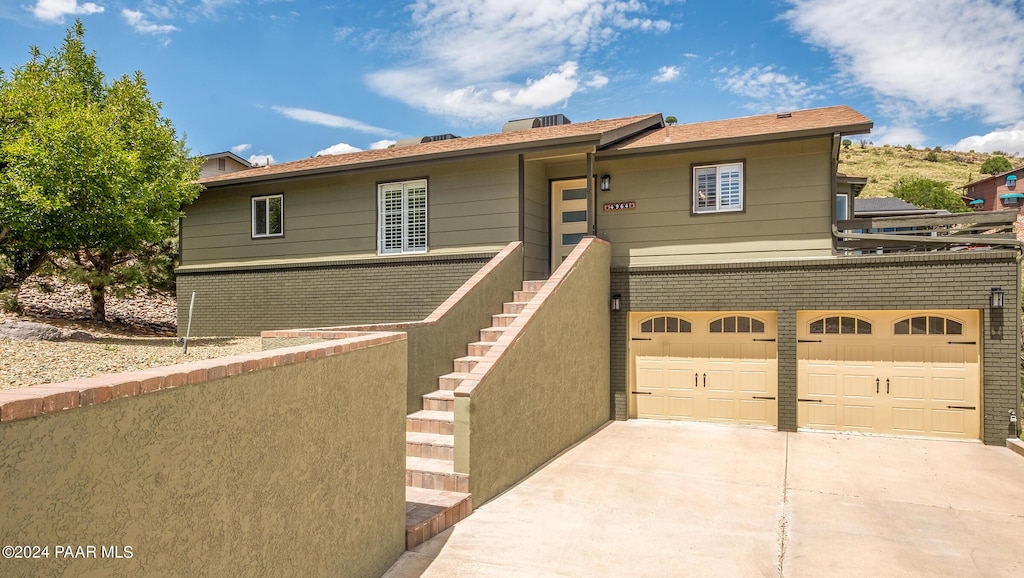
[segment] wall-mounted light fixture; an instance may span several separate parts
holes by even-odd
[[[1003,290],[999,287],[994,287],[991,289],[990,300],[990,304],[992,308],[1002,308],[1004,305],[1004,294]]]
[[[613,294],[611,301],[611,311],[621,311],[621,294]]]
[[[611,191],[611,175],[603,175],[600,179],[600,191]]]

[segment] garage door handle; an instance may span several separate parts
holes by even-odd
[[[947,344],[952,344],[971,345],[977,345],[977,341],[948,341]]]
[[[799,399],[798,397],[798,402],[809,402],[822,403],[822,399]]]
[[[706,373],[704,373],[703,376],[703,387],[707,388],[706,387]]]
[[[699,387],[699,374],[697,373],[695,373],[695,388]]]
[[[976,410],[976,406],[956,406],[950,405],[946,407],[949,409],[955,409],[972,410]]]
[[[652,395],[652,393],[651,392],[647,392],[633,391],[634,392],[630,392],[634,395]]]
[[[880,391],[880,379],[878,378],[876,378],[876,393],[877,395]]]
[[[776,400],[776,398],[774,397],[760,396],[753,396],[752,399],[761,400]]]
[[[653,339],[651,338],[634,338],[636,337],[630,339],[633,341],[649,341]]]
[[[887,395],[891,394],[890,393],[890,380],[891,379],[887,378]]]
[[[756,342],[774,342],[777,340],[773,338],[754,338],[753,341]]]
[[[817,339],[797,339],[798,343],[821,343],[822,341],[823,340]]]

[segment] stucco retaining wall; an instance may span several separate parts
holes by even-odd
[[[469,482],[475,505],[482,504],[519,480],[608,420],[609,314],[608,288],[611,245],[596,238],[583,239],[455,392],[455,471],[469,474]]]
[[[380,576],[404,550],[404,408],[406,342],[403,334],[376,334],[306,346],[58,384],[5,391],[0,402],[0,485],[4,512],[0,520],[0,544],[48,546],[49,559],[0,559],[0,574],[7,576],[273,576]],[[55,559],[57,546],[83,547],[84,557]],[[123,558],[103,558],[101,546],[114,547]]]

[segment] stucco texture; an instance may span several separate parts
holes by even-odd
[[[511,343],[468,397],[456,397],[456,470],[467,463],[474,505],[480,505],[520,480],[545,462],[607,421],[609,414],[609,306],[608,295],[611,246],[595,239],[574,267],[534,314],[515,341]],[[468,453],[465,442],[468,433]]]
[[[254,575],[336,576],[379,576],[404,551],[404,440],[406,343],[402,341],[346,353],[0,425],[0,480],[4,513],[0,521],[0,544],[49,545],[50,559],[0,560],[0,574],[7,576],[231,576]],[[54,559],[55,545],[97,546],[97,558]],[[131,547],[131,559],[102,559],[99,546]]]

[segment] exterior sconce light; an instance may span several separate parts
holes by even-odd
[[[613,294],[611,301],[611,311],[621,311],[621,294]]]
[[[1003,290],[999,287],[993,287],[991,290],[990,300],[990,304],[992,308],[1003,308],[1004,304],[1004,294]]]
[[[600,180],[600,190],[605,192],[611,190],[611,175],[603,175]]]

